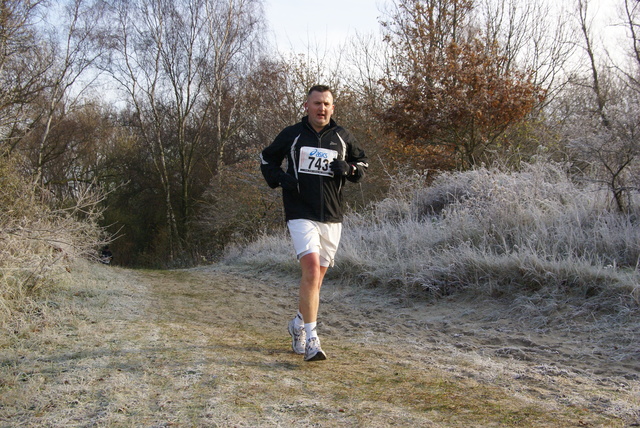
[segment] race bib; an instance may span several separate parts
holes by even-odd
[[[333,171],[329,168],[329,164],[338,157],[338,152],[330,149],[318,148],[303,146],[300,151],[300,158],[298,172],[303,173],[326,176],[333,176]]]

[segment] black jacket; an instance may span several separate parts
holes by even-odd
[[[283,200],[286,220],[299,219],[307,219],[322,222],[341,222],[343,218],[343,210],[342,187],[346,180],[357,182],[363,178],[368,167],[367,159],[363,150],[357,146],[356,141],[348,131],[337,125],[333,118],[321,133],[317,133],[308,122],[308,117],[304,116],[301,122],[286,128],[277,136],[271,145],[264,149],[261,155],[261,171],[270,188],[277,188],[281,183],[283,171],[281,166],[283,160],[287,158],[286,173],[298,179],[297,190],[283,190]],[[346,176],[330,176],[329,164],[332,156],[336,156],[337,151],[337,158],[345,161],[352,166],[352,173]],[[301,160],[301,151],[305,153],[305,158]],[[313,150],[318,148],[330,150],[329,151]]]

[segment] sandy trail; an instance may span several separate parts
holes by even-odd
[[[635,345],[636,353],[621,358],[617,350],[623,333],[603,330],[597,322],[585,323],[582,319],[555,329],[553,318],[541,317],[529,326],[530,314],[523,314],[520,306],[488,299],[483,301],[454,297],[432,300],[422,297],[341,285],[336,281],[327,281],[322,290],[319,331],[323,339],[323,346],[331,358],[349,358],[332,349],[332,342],[355,344],[363,347],[391,349],[400,361],[416,363],[416,370],[427,370],[431,367],[450,373],[457,377],[504,387],[515,393],[529,394],[534,398],[587,407],[597,412],[623,416],[629,426],[640,422],[640,345]],[[294,313],[297,289],[297,278],[264,271],[240,271],[231,267],[231,272],[249,279],[259,277],[248,286],[237,288],[235,292],[248,294],[247,301],[255,301],[258,309],[254,319],[246,321],[260,328],[275,329],[274,334],[285,331],[286,322]],[[555,319],[565,320],[560,309],[555,309]],[[618,400],[627,394],[631,401]]]
[[[104,268],[101,279],[71,288],[57,297],[56,310],[44,315],[39,330],[4,343],[0,350],[0,426],[7,426],[284,426],[370,426],[485,427],[640,426],[640,364],[635,357],[618,358],[615,352],[616,332],[579,322],[556,329],[537,321],[533,326],[520,321],[526,317],[506,304],[451,297],[434,301],[370,289],[355,288],[328,281],[322,291],[319,331],[329,360],[309,364],[291,352],[286,326],[296,304],[297,279],[291,276],[220,266],[178,271],[151,272]],[[67,314],[52,321],[55,311]]]

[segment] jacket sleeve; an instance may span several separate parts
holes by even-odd
[[[365,177],[368,167],[368,159],[364,151],[358,145],[357,141],[350,135],[350,137],[347,149],[346,161],[355,167],[355,172],[352,174],[347,176],[347,180],[356,183],[360,181]]]
[[[285,132],[283,130],[275,139],[271,145],[270,145],[262,151],[260,156],[261,164],[261,172],[269,187],[274,188],[278,187],[280,184],[280,177],[284,172],[281,166],[284,159],[287,153],[287,140]]]

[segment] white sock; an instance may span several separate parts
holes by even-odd
[[[294,325],[297,327],[303,327],[304,325],[303,317],[299,310],[296,316],[294,319]]]
[[[316,338],[318,337],[316,329],[317,323],[318,322],[313,322],[311,323],[306,323],[304,324],[306,335],[307,340],[314,337]]]

